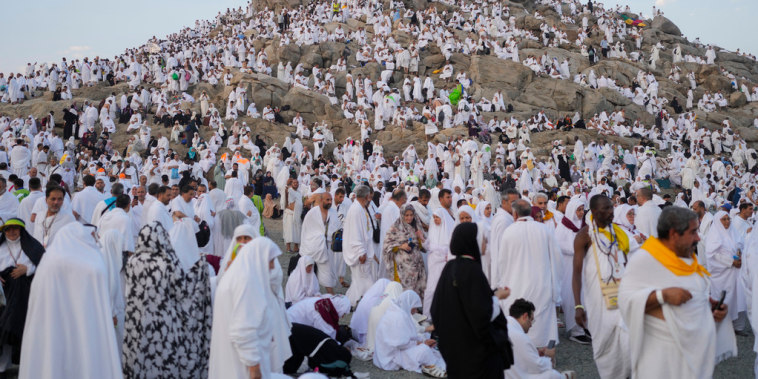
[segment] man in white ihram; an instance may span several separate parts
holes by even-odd
[[[502,309],[509,309],[515,300],[521,298],[528,299],[535,304],[534,323],[528,334],[536,347],[546,347],[551,340],[558,341],[557,318],[555,307],[560,292],[557,278],[558,268],[559,247],[553,235],[545,225],[533,220],[530,216],[532,206],[525,200],[516,200],[512,206],[516,221],[506,229],[504,234],[500,236],[499,249],[496,260],[492,261],[492,265],[498,267],[499,276],[492,278],[492,285],[498,288],[511,288],[511,297],[500,301]]]
[[[657,227],[659,238],[651,237],[630,258],[619,288],[619,308],[629,331],[632,371],[632,378],[711,378],[717,359],[736,353],[736,344],[734,334],[730,329],[722,333],[721,328],[731,329],[731,323],[722,321],[728,312],[726,306],[709,297],[710,275],[699,263],[694,254],[698,240],[698,217],[696,213],[686,208],[671,206],[662,211]],[[722,340],[726,336],[731,340]]]
[[[311,257],[318,267],[317,274],[319,284],[324,287],[328,293],[333,294],[333,289],[336,285],[337,280],[334,272],[333,255],[328,245],[328,234],[327,227],[331,221],[329,217],[337,215],[329,213],[332,203],[331,194],[325,191],[320,187],[310,195],[320,197],[319,205],[311,208],[303,219],[301,236],[300,255]]]
[[[374,270],[373,265],[377,263],[371,247],[372,242],[372,228],[368,218],[368,212],[366,208],[370,200],[370,188],[361,184],[355,191],[356,197],[348,212],[344,225],[343,244],[343,256],[351,271],[352,283],[346,294],[354,306],[375,281],[373,275]]]

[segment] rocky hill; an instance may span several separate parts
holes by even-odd
[[[673,65],[671,51],[678,43],[685,54],[704,57],[705,49],[688,41],[673,22],[659,15],[642,30],[643,40],[641,50],[647,55],[655,43],[664,45],[656,69],[652,70],[647,64],[618,59],[602,59],[592,67],[574,43],[545,48],[540,41],[524,39],[519,42],[519,53],[522,60],[528,55],[540,56],[544,53],[559,60],[568,59],[572,78],[577,73],[588,74],[590,70],[615,80],[619,86],[631,86],[639,71],[652,71],[659,84],[659,96],[685,104],[688,86],[684,73],[694,71],[698,86],[694,93],[695,103],[707,91],[722,91],[728,99],[728,106],[708,113],[695,109],[699,125],[712,129],[719,128],[723,120],[730,119],[734,128],[749,144],[758,145],[758,129],[751,127],[758,114],[758,102],[747,102],[744,93],[734,89],[722,70],[726,69],[751,88],[758,83],[758,63],[753,59],[722,50],[718,51],[715,65],[677,62],[682,71],[682,79],[678,84],[667,77]],[[513,106],[512,114],[488,112],[482,115],[486,122],[496,115],[501,119],[513,116],[522,121],[543,109],[551,120],[578,112],[587,120],[602,111],[624,110],[628,122],[639,120],[648,127],[654,124],[654,116],[616,91],[608,88],[592,89],[575,83],[571,80],[562,80],[536,74],[525,65],[491,55],[467,55],[455,53],[450,57],[456,72],[464,70],[474,82],[468,91],[475,101],[483,97],[490,98],[499,89],[505,96],[505,103]],[[261,74],[248,74],[232,69],[232,84],[246,85],[249,100],[254,101],[260,110],[264,105],[289,106],[289,110],[281,113],[287,123],[299,112],[307,123],[326,121],[334,133],[335,140],[342,141],[349,136],[356,138],[360,135],[357,125],[345,119],[339,106],[331,105],[327,97],[314,91],[294,88],[274,77]],[[274,71],[279,62],[290,62],[294,68],[299,62],[308,73],[316,65],[327,68],[336,62],[347,48],[351,53],[347,58],[348,69],[355,76],[361,74],[377,82],[382,68],[377,62],[361,67],[354,55],[361,47],[356,43],[329,42],[308,46],[291,44],[280,48],[279,38],[265,39],[257,37],[258,30],[247,30],[244,35],[254,38],[256,51],[264,50]],[[565,24],[552,6],[538,5],[531,1],[503,1],[515,18],[516,26],[539,35],[542,22],[557,26],[566,32],[570,42],[575,40],[581,24]],[[411,130],[389,126],[374,136],[385,144],[386,155],[399,153],[410,143],[417,143],[420,150],[425,152],[423,125],[415,122]],[[51,101],[52,96],[49,92],[19,105],[0,104],[0,114],[42,117],[51,109],[58,116],[71,101]],[[419,76],[431,75],[437,88],[453,88],[431,72],[443,68],[445,59],[438,45],[431,43],[420,55]],[[269,143],[281,143],[295,128],[242,116],[239,120],[247,122],[254,134],[266,136]],[[75,90],[73,100],[80,104],[87,100],[97,103],[113,92],[119,95],[129,90],[125,83],[109,86],[102,82],[94,87]],[[191,86],[187,92],[197,98],[204,89],[223,116],[231,86],[200,84]],[[596,131],[583,131],[539,133],[531,138],[537,154],[554,139],[573,140],[573,135],[580,134],[588,138],[596,137]],[[283,6],[294,7],[308,2],[296,0],[253,0],[256,11],[268,7],[278,12]],[[405,6],[417,9],[436,7],[439,13],[446,11],[448,16],[459,7],[421,0],[405,1]],[[362,16],[341,24],[346,33],[364,27],[370,40],[374,27]],[[414,37],[394,27],[391,36],[402,45],[407,45]],[[337,98],[345,92],[345,72],[337,72],[336,76]],[[435,139],[444,140],[453,135],[466,133],[461,127],[440,132]],[[598,47],[602,38],[602,33],[593,33],[585,43]],[[401,87],[404,77],[402,71],[395,70],[393,87]],[[119,124],[119,131],[113,139],[119,147],[127,137]],[[475,34],[459,30],[453,31],[460,40]],[[623,41],[627,51],[637,50],[631,40]],[[612,139],[625,145],[633,144],[634,140],[623,138]],[[199,113],[199,103],[181,105]],[[213,33],[231,35],[231,31],[219,27]],[[324,24],[327,31],[333,30],[339,23]],[[204,138],[210,138],[212,131],[203,129]],[[535,19],[535,11],[545,18]],[[424,104],[412,103],[420,110]],[[325,152],[330,153],[333,146],[327,146]],[[590,25],[594,24],[596,18],[590,17]],[[389,9],[389,2],[385,1],[385,9]],[[564,4],[565,14],[569,6]]]

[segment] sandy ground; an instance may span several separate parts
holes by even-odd
[[[557,358],[556,367],[559,371],[566,370],[573,370],[578,374],[578,378],[599,378],[592,356],[592,346],[577,344],[565,338],[563,329],[560,330],[561,339],[557,347]],[[752,350],[754,339],[752,333],[747,337],[737,336],[738,348],[739,353],[737,358],[733,358],[720,363],[716,368],[713,378],[748,378],[753,376],[753,364],[757,355]],[[365,362],[355,359],[351,364],[354,372],[368,372],[371,378],[387,378],[400,379],[423,378],[426,376],[406,371],[399,371],[391,372],[378,369],[370,362]],[[265,219],[264,223],[269,237],[276,242],[285,252],[282,236],[282,219],[275,220]],[[286,275],[289,259],[294,255],[285,253],[280,258],[280,262]],[[335,289],[339,293],[344,293],[346,289],[339,287]],[[349,323],[349,315],[343,318],[342,323]]]

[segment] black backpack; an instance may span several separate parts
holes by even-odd
[[[339,229],[332,234],[331,250],[334,252],[342,252],[343,250],[342,246],[343,238],[343,229]]]
[[[205,247],[208,243],[210,239],[210,233],[211,235],[210,229],[206,221],[202,220],[199,224],[199,230],[196,234],[196,239],[198,247]]]

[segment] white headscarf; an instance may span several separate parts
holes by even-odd
[[[631,224],[627,218],[627,214],[634,209],[631,205],[625,204],[620,204],[614,211],[614,215],[613,222],[623,227],[632,233],[635,229],[635,225]]]
[[[358,343],[364,343],[368,328],[369,315],[374,306],[378,305],[383,298],[385,289],[390,282],[387,278],[380,278],[373,284],[363,296],[359,302],[351,318],[350,327],[353,332],[353,336],[358,339]]]
[[[226,273],[226,280],[240,280],[245,281],[252,297],[261,303],[258,311],[247,315],[248,323],[264,326],[271,329],[273,336],[271,351],[272,371],[278,371],[283,367],[284,361],[292,355],[288,338],[291,333],[291,326],[287,318],[283,303],[278,294],[281,290],[281,280],[276,284],[276,279],[281,277],[281,267],[275,264],[274,269],[269,269],[269,262],[273,261],[278,264],[277,256],[281,255],[281,251],[273,241],[265,237],[260,237],[250,242],[240,249],[233,265],[230,266]],[[278,285],[277,293],[273,288]],[[267,312],[270,312],[269,317],[265,317]]]
[[[237,244],[236,239],[241,236],[248,236],[254,239],[258,236],[261,236],[255,230],[253,226],[249,224],[241,224],[235,228],[231,243],[229,247],[222,258],[220,265],[219,270],[216,281],[217,285],[225,273],[228,269],[227,266],[229,265],[232,258],[232,253],[234,249]],[[237,254],[239,255],[242,247],[241,247]]]
[[[464,205],[458,208],[458,212],[459,216],[457,222],[456,220],[456,225],[460,224],[460,215],[461,213],[465,213],[471,216],[472,220],[473,221],[470,222],[475,223],[478,221],[477,214],[471,206],[467,205]]]
[[[310,273],[306,272],[306,268],[315,264],[312,258],[308,256],[301,256],[293,272],[288,279],[285,290],[285,301],[288,302],[295,303],[307,297],[315,297],[320,295],[319,288],[319,284],[315,274],[312,270]]]
[[[736,245],[729,230],[725,228],[721,222],[721,218],[724,216],[729,216],[727,212],[720,210],[714,216],[712,225],[705,237],[705,251],[707,256],[722,248],[731,252],[736,252]]]
[[[387,309],[396,298],[402,294],[402,285],[395,281],[388,283],[384,291],[383,299],[380,304],[372,308],[369,317],[368,327],[365,348],[373,350],[374,346],[377,327]]]

